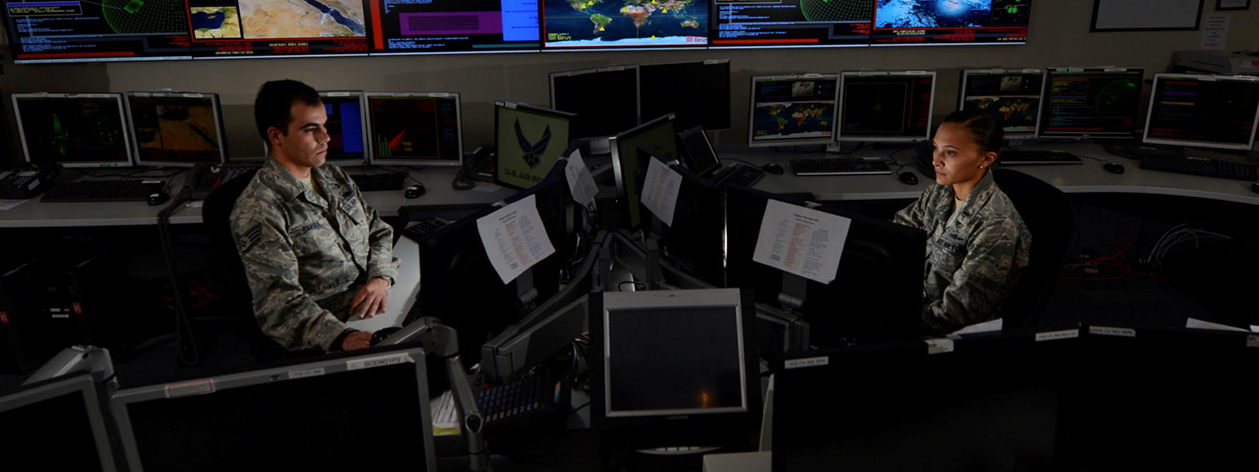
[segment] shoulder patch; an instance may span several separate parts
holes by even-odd
[[[251,229],[237,237],[238,251],[243,254],[247,252],[257,245],[261,238],[261,226],[255,226]]]

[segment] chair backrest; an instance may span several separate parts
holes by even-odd
[[[1010,198],[1032,235],[1028,266],[1024,271],[1002,309],[1005,329],[1027,328],[1036,324],[1052,291],[1062,261],[1074,232],[1074,211],[1067,195],[1054,186],[1029,175],[1014,170],[997,168],[993,175],[995,183]]]
[[[256,357],[263,358],[262,350],[270,351],[270,347],[264,348],[267,343],[279,345],[268,339],[258,327],[257,321],[253,314],[252,297],[231,227],[231,214],[235,203],[252,180],[258,170],[254,169],[243,173],[215,188],[204,200],[202,210],[202,218],[208,238],[211,244],[215,260],[222,264],[222,268],[227,280],[226,305],[231,314],[238,315],[242,333]]]

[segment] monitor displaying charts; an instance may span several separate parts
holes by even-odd
[[[460,97],[458,93],[383,92],[368,92],[366,97],[370,122],[370,164],[375,165],[419,165],[456,166],[462,163],[462,147]]]
[[[1224,76],[1177,74],[1156,74],[1144,134],[1144,142],[1149,143],[1206,147],[1239,150],[1247,150],[1252,148],[1259,119],[1259,78],[1247,76]]]
[[[122,167],[131,165],[131,148],[121,94],[113,93],[91,94],[13,94],[14,108],[26,161],[35,164],[56,164],[66,167]]]
[[[1048,71],[1044,105],[1039,135],[1043,137],[1088,138],[1131,138],[1136,130],[1136,122],[1141,102],[1141,83],[1143,79],[1143,69],[1125,68],[1090,69],[1086,68],[1055,68]]]
[[[928,139],[930,135],[936,71],[851,71],[842,74],[838,139],[853,141],[908,141]]]
[[[226,163],[227,153],[218,94],[211,93],[175,92],[127,92],[126,99],[134,156],[136,165],[191,167],[197,163]]]
[[[751,109],[749,123],[749,146],[781,146],[811,144],[825,144],[834,140],[834,129],[839,76],[835,74],[803,74],[799,75],[752,76],[751,94]]]
[[[337,165],[349,166],[367,163],[369,154],[366,98],[363,92],[355,91],[325,91],[319,93],[327,115],[325,126],[329,135],[327,161]]]
[[[1006,137],[1035,137],[1039,121],[1044,85],[1044,71],[1040,69],[1030,69],[1014,70],[992,69],[993,70],[962,70],[962,77],[959,109],[978,109],[988,111],[1000,117]]]

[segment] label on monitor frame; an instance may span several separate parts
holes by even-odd
[[[194,381],[176,384],[168,384],[165,388],[165,395],[167,399],[214,393],[215,387],[212,379],[203,379]]]
[[[321,376],[325,374],[325,368],[315,368],[313,369],[302,370],[292,371],[288,372],[288,379],[297,379],[301,378]]]
[[[829,357],[825,356],[819,357],[788,360],[784,361],[784,369],[792,369],[812,367],[825,366],[829,364]]]
[[[1064,339],[1078,338],[1079,334],[1079,329],[1072,329],[1068,330],[1054,331],[1036,333],[1035,338],[1036,342],[1057,340]]]
[[[949,353],[954,351],[954,342],[952,339],[944,338],[933,338],[924,340],[927,345],[929,355],[945,353]]]
[[[1089,326],[1089,334],[1110,336],[1131,337],[1136,337],[1136,333],[1135,329],[1127,328],[1122,328],[1099,326]]]
[[[412,363],[413,359],[405,353],[362,359],[355,359],[346,362],[346,368],[350,371],[406,363]]]

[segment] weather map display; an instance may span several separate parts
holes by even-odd
[[[752,78],[751,114],[749,136],[749,146],[771,146],[809,144],[824,144],[833,141],[839,76],[834,74],[805,74],[781,76],[758,76]]]
[[[1040,137],[1108,137],[1125,138],[1132,137],[1135,130],[1135,123],[1141,102],[1141,86],[1144,70],[1139,68],[1093,69],[1066,68],[1062,69],[1050,69],[1047,75],[1044,112],[1039,133]]]
[[[703,47],[708,45],[708,2],[704,0],[543,0],[543,48],[623,48],[668,46],[673,47]]]
[[[181,59],[190,58],[187,16],[183,0],[101,0],[93,1],[4,1],[6,28],[15,63]]]
[[[421,53],[525,50],[541,48],[537,0],[382,0],[370,2],[368,6],[371,18],[372,53]]]
[[[871,42],[875,44],[888,44],[993,43],[1026,43],[1031,0],[877,0]]]
[[[1036,133],[1040,112],[1040,107],[1045,82],[1043,70],[1038,69],[1016,70],[963,70],[959,108],[987,110],[1001,117],[1006,136],[1028,136]]]
[[[367,29],[364,0],[187,0],[188,15],[192,30],[192,50],[194,58],[216,58],[309,55],[363,55],[368,52]]]
[[[865,46],[869,44],[873,9],[875,0],[784,0],[777,2],[768,2],[733,0],[716,0],[714,6],[711,45],[715,47],[812,46]]]

